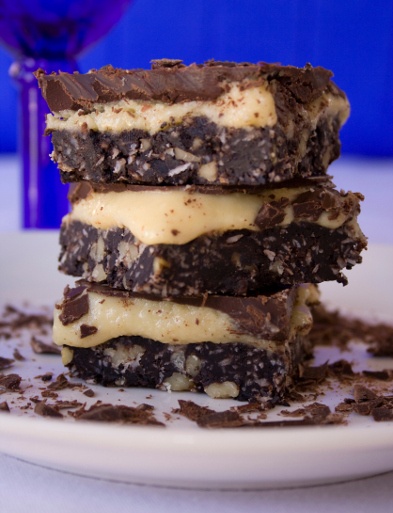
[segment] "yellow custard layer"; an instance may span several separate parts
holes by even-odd
[[[138,336],[169,344],[180,344],[210,342],[217,343],[243,342],[268,349],[273,349],[282,343],[261,338],[261,334],[249,333],[239,327],[230,315],[210,307],[185,304],[169,301],[157,301],[144,298],[128,298],[105,295],[90,291],[84,291],[88,295],[89,311],[76,321],[65,325],[61,322],[61,308],[56,308],[54,314],[53,339],[56,344],[87,348],[99,345],[119,336]],[[291,314],[289,338],[298,333],[307,333],[313,323],[309,305],[318,301],[318,292],[316,286],[307,284],[299,286]],[[91,335],[83,336],[82,325],[97,328]],[[272,321],[267,314],[266,319],[260,319],[261,331]],[[278,327],[270,325],[269,329],[278,331]]]
[[[157,132],[166,124],[175,124],[188,117],[205,117],[220,126],[236,128],[273,126],[277,121],[274,99],[271,93],[264,86],[242,89],[237,84],[232,86],[228,92],[222,95],[216,101],[189,101],[171,104],[160,102],[152,102],[126,99],[112,103],[102,104],[97,104],[94,111],[87,113],[81,111],[65,110],[47,116],[47,130],[54,130],[66,129],[71,130],[78,130],[82,127],[97,131],[103,131],[120,132],[135,129],[143,130],[153,134]]]
[[[311,188],[285,188],[265,191],[257,194],[247,194],[240,192],[221,194],[203,194],[187,188],[176,188],[172,190],[126,190],[122,192],[92,192],[85,198],[74,203],[72,212],[64,218],[64,223],[79,221],[103,230],[114,228],[126,228],[141,242],[148,245],[159,244],[185,244],[202,235],[213,232],[222,232],[244,229],[258,231],[259,229],[255,222],[258,213],[264,204],[285,199],[291,201]],[[348,213],[342,211],[336,218],[331,218],[328,212],[323,212],[314,223],[330,229],[336,229],[344,224],[348,219]],[[292,205],[284,206],[285,216],[279,226],[285,226],[296,221]]]
[[[123,99],[112,103],[96,104],[94,109],[90,112],[69,110],[65,110],[47,115],[47,130],[89,130],[118,133],[135,129],[143,130],[152,135],[169,126],[180,124],[185,120],[197,117],[204,117],[221,127],[232,128],[252,128],[273,127],[277,122],[277,116],[274,96],[266,84],[244,89],[238,84],[233,84],[228,91],[213,101],[188,101],[171,104],[161,102]],[[301,114],[315,128],[319,120],[323,116],[338,118],[342,125],[349,116],[349,104],[346,98],[327,92],[309,104],[303,106]],[[288,125],[285,129],[290,138],[294,129],[293,123],[289,117]]]

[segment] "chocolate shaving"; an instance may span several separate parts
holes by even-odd
[[[348,361],[342,359],[328,365],[329,373],[342,381],[344,381],[355,376],[352,366]]]
[[[59,347],[53,344],[48,344],[37,338],[37,337],[33,336],[30,343],[33,350],[36,354],[54,354],[58,355],[62,353]]]
[[[84,405],[80,402],[76,400],[69,401],[65,400],[58,400],[60,401],[56,401],[55,405],[57,409],[72,409],[77,408],[82,406]]]
[[[356,384],[354,387],[354,403],[352,404],[353,410],[356,413],[363,416],[372,416],[376,422],[393,420],[393,396],[387,396],[379,395],[365,386]]]
[[[303,417],[301,419],[291,420],[265,421],[266,416],[262,413],[256,418],[245,417],[242,413],[252,413],[261,409],[253,405],[248,409],[246,404],[244,410],[240,407],[222,411],[214,411],[209,408],[198,405],[191,401],[179,400],[180,409],[173,409],[173,413],[178,413],[195,422],[199,427],[210,428],[269,427],[282,427],[339,424],[344,423],[344,416],[337,414],[332,414],[330,408],[326,405],[319,403],[314,403],[292,412],[288,412],[284,410],[281,413],[288,416]]]
[[[0,357],[0,370],[3,370],[8,368],[12,366],[15,360],[7,358],[3,357]]]
[[[373,391],[362,385],[356,384],[354,387],[354,399],[356,403],[366,402],[371,401],[377,398],[377,395]]]
[[[288,198],[282,198],[278,201],[273,201],[270,203],[265,203],[260,209],[255,219],[255,224],[262,230],[266,230],[274,227],[279,224],[283,222],[286,214],[285,209],[289,202]]]
[[[301,375],[299,379],[299,384],[303,385],[312,383],[317,384],[323,382],[327,378],[328,374],[329,367],[327,362],[319,366],[308,366],[304,368]]]
[[[52,318],[46,315],[42,314],[32,314],[26,313],[12,305],[6,305],[4,310],[2,322],[0,324],[0,328],[7,327],[13,330],[28,327],[32,327],[34,326],[40,328],[47,327],[51,326],[53,322]]]
[[[251,426],[256,421],[250,421],[242,417],[239,411],[233,409],[219,412],[213,410],[205,406],[201,406],[189,400],[179,400],[178,402],[180,407],[171,411],[175,414],[179,414],[187,418],[192,421],[196,422],[199,427],[208,428],[229,428]]]
[[[393,357],[393,326],[383,323],[371,324],[363,321],[357,318],[349,318],[341,314],[338,310],[334,311],[328,311],[325,306],[322,304],[314,309],[314,324],[309,336],[314,345],[329,345],[333,344],[343,349],[347,348],[348,343],[352,340],[362,341],[368,345],[368,351],[375,356],[380,356]]]
[[[89,309],[89,300],[87,295],[83,294],[84,288],[82,286],[75,288],[71,289],[68,287],[65,291],[65,298],[63,302],[61,307],[62,311],[60,315],[59,314],[59,319],[64,326],[68,325],[78,320],[88,313]]]
[[[90,336],[94,334],[98,331],[97,327],[89,325],[83,324],[81,324],[80,329],[80,338],[84,338]]]
[[[102,404],[97,402],[88,409],[82,408],[76,412],[72,413],[72,416],[78,420],[83,420],[111,422],[129,424],[165,426],[163,423],[158,421],[153,414],[154,407],[146,404],[141,404],[136,407],[133,407],[122,405]]]
[[[354,401],[352,401],[347,399],[342,402],[341,402],[335,407],[335,411],[341,413],[351,413],[353,410],[354,405]]]
[[[375,407],[372,411],[372,415],[375,421],[392,421],[393,419],[393,405],[389,405],[391,406],[385,406]]]
[[[8,391],[19,391],[20,384],[22,379],[18,374],[13,373],[13,374],[4,375],[0,376],[0,389],[2,388]]]
[[[53,391],[46,389],[41,392],[41,396],[44,398],[46,398],[57,399],[57,398],[59,394]]]
[[[46,417],[53,417],[62,418],[63,416],[59,411],[56,405],[50,405],[45,402],[46,401],[41,401],[36,404],[34,408],[34,412],[39,415]]]
[[[239,406],[236,406],[229,409],[238,413],[250,413],[259,412],[257,413],[262,414],[266,411],[266,407],[264,404],[257,402],[252,402],[244,404],[243,404]]]
[[[205,428],[233,428],[237,427],[250,426],[250,421],[244,419],[238,412],[228,410],[224,410],[226,411],[214,412],[204,415],[197,419],[197,426]]]
[[[48,389],[53,390],[51,391],[56,391],[64,389],[70,386],[70,384],[64,374],[59,374],[61,375],[57,376],[56,380],[49,385],[48,384]]]
[[[393,370],[389,370],[373,371],[365,370],[361,373],[365,376],[376,380],[385,381],[392,381],[393,379]]]
[[[174,409],[171,411],[175,414],[179,414],[187,418],[192,421],[196,422],[203,417],[217,412],[207,407],[198,405],[192,401],[188,400],[178,400],[179,408]]]

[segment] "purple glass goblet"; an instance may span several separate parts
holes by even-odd
[[[39,91],[33,72],[40,67],[47,72],[60,71],[72,72],[77,70],[76,59],[80,53],[105,35],[121,17],[132,0],[0,0],[0,42],[11,52],[15,59],[10,69],[10,74],[17,82],[20,92],[20,130],[19,145],[23,169],[23,228],[57,228],[68,209],[67,188],[61,184],[58,171],[50,158],[51,147],[49,138],[43,137],[46,115],[49,111]]]

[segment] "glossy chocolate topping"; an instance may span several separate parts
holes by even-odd
[[[209,61],[203,64],[184,65],[181,60],[152,60],[152,70],[124,70],[106,66],[98,70],[91,70],[88,74],[72,73],[47,74],[41,68],[35,73],[44,97],[50,109],[55,112],[67,109],[76,110],[80,109],[91,110],[96,103],[106,103],[126,99],[164,102],[168,104],[193,100],[212,101],[216,99],[227,90],[230,83],[241,82],[241,87],[247,88],[275,81],[290,92],[298,103],[307,103],[319,97],[322,92],[329,88],[336,94],[344,94],[331,82],[332,72],[321,67],[313,67],[308,64],[303,68],[264,63],[252,64]]]

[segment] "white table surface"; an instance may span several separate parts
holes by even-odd
[[[393,511],[393,472],[386,474],[350,482],[295,489],[251,491],[216,491],[180,490],[127,484],[83,477],[41,467],[0,454],[0,513],[20,513],[106,512],[170,513],[219,512],[269,512],[280,513],[337,512],[356,513],[371,512],[376,513]],[[335,177],[335,182],[339,188],[362,192],[366,197],[359,222],[371,242],[393,244],[393,160],[366,160],[345,158],[334,164],[330,171]],[[20,226],[20,186],[18,161],[13,155],[0,158],[0,232],[18,230]]]

